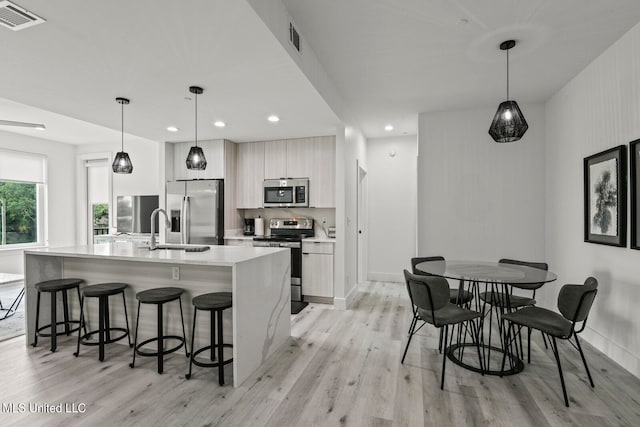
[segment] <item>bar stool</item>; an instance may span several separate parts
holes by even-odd
[[[75,278],[69,278],[67,279],[57,279],[40,282],[34,285],[38,292],[37,297],[36,320],[33,347],[37,346],[38,336],[47,337],[51,337],[51,351],[55,352],[57,348],[57,336],[64,334],[68,335],[80,329],[80,320],[69,320],[69,309],[67,291],[71,289],[76,289],[80,302],[80,296],[79,285],[85,282],[83,279]],[[51,315],[50,324],[41,327],[39,326],[40,308],[40,299],[43,292],[49,293],[51,297],[51,301],[50,305]],[[57,322],[57,292],[61,292],[63,301],[63,315],[64,321]],[[57,325],[64,325],[64,332],[57,332]],[[78,324],[77,328],[72,329],[68,328],[70,324]],[[50,333],[41,332],[50,327]]]
[[[136,355],[147,357],[157,357],[157,369],[159,374],[163,374],[163,356],[176,351],[184,345],[186,358],[188,357],[183,312],[181,302],[181,295],[184,291],[180,288],[172,287],[160,287],[139,292],[135,295],[138,300],[138,310],[137,314],[133,360],[129,366],[134,369],[135,363]],[[138,344],[138,332],[141,304],[155,304],[157,307],[157,336],[146,340]],[[174,335],[164,335],[163,320],[163,304],[175,300],[179,301],[183,333],[182,337]],[[180,343],[176,346],[167,350],[164,349],[164,341],[167,339],[177,339]],[[144,345],[155,341],[158,343],[156,352],[149,352],[141,350]]]
[[[191,340],[191,354],[189,366],[189,372],[185,376],[186,379],[190,379],[192,371],[192,364],[202,367],[218,367],[219,384],[224,386],[224,365],[231,363],[233,358],[224,360],[223,351],[223,347],[233,348],[233,344],[224,344],[222,314],[224,310],[232,307],[232,292],[216,292],[201,295],[194,297],[192,301],[194,308],[193,326]],[[211,316],[210,339],[210,345],[199,349],[194,352],[194,347],[196,324],[196,315],[198,310],[209,311]],[[207,350],[211,350],[210,359],[212,362],[216,360],[216,349],[217,351],[217,362],[212,363],[195,360],[197,355]],[[217,342],[216,339],[216,316],[217,318]]]
[[[98,329],[87,332],[83,335],[78,330],[77,350],[73,356],[79,356],[80,344],[91,346],[99,346],[99,359],[102,363],[104,359],[104,345],[112,343],[128,337],[129,346],[134,347],[131,342],[130,335],[124,290],[128,287],[128,284],[115,282],[116,283],[104,283],[88,286],[83,288],[81,293],[82,295],[80,307],[81,315],[80,314],[81,325],[85,325],[84,312],[83,310],[86,297],[93,297],[98,298],[99,307],[98,312]],[[108,300],[109,296],[117,295],[122,294],[126,328],[114,327],[110,327],[109,301]],[[118,331],[123,333],[121,335],[113,338],[111,336],[111,331]],[[98,342],[90,341],[90,337],[97,333],[98,335]]]

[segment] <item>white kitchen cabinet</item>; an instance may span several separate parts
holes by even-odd
[[[317,208],[333,208],[336,206],[335,201],[335,179],[336,171],[335,166],[336,156],[335,137],[318,137],[313,139],[310,145],[311,154],[309,156],[311,160],[310,172],[309,177],[310,181],[309,198],[309,206]]]
[[[293,177],[287,173],[287,140],[276,140],[274,141],[270,141],[264,142],[264,179],[277,179],[285,177]]]
[[[263,181],[265,176],[265,142],[257,142],[255,143],[246,143],[238,144],[238,156],[236,180],[237,188],[237,194],[236,207],[239,209],[249,209],[262,208],[263,203],[262,190]]]
[[[308,138],[303,139],[288,140],[286,146],[286,177],[295,178],[310,178],[313,172],[314,162],[314,143]],[[314,183],[309,183],[312,188]]]
[[[308,242],[302,242],[302,289],[303,295],[319,297],[333,298],[334,294],[334,243]]]
[[[204,171],[186,169],[186,159],[190,149],[195,144],[192,142],[183,142],[174,144],[174,180],[180,180],[203,179],[224,179],[225,167],[224,168],[225,161],[224,140],[208,140],[204,141],[199,141],[198,144],[202,148],[207,160],[207,167]]]

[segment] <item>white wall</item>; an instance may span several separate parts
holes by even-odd
[[[410,259],[416,255],[417,171],[416,167],[417,155],[417,135],[386,138],[367,139],[368,190],[368,280],[403,281],[403,269],[410,268]]]
[[[637,304],[640,299],[640,252],[635,250],[585,243],[583,239],[583,158],[612,147],[640,138],[640,26],[638,24],[548,101],[546,107],[547,140],[546,155],[547,173],[546,194],[546,254],[552,268],[559,276],[558,287],[544,287],[540,297],[547,306],[555,306],[558,288],[565,283],[581,283],[591,274],[599,280],[599,290],[583,337],[635,375],[640,377],[640,311]]]
[[[545,119],[543,105],[520,105],[530,128],[519,142],[501,144],[495,143],[488,134],[488,128],[498,105],[479,109],[421,114],[419,118],[418,191],[418,252],[420,256],[442,255],[447,258],[495,261],[503,257],[534,261],[544,261],[544,232],[545,180],[544,147]]]
[[[76,219],[75,200],[75,147],[70,145],[39,138],[35,138],[7,132],[0,131],[0,148],[44,155],[47,159],[47,217],[46,232],[47,244],[51,246],[62,246],[74,244],[76,239],[75,228]],[[23,250],[1,250],[0,255],[0,272],[23,274]]]

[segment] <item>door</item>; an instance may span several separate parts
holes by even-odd
[[[358,159],[357,162],[357,243],[357,284],[367,280],[366,273],[367,269],[367,265],[366,261],[367,257],[366,244],[367,240],[366,235],[367,226],[366,221],[367,205],[366,196],[367,192],[366,185],[367,172],[360,164]]]
[[[223,244],[223,228],[224,224],[223,213],[223,180],[207,180],[205,181],[194,181],[186,183],[186,195],[185,199],[186,203],[185,212],[186,219],[185,228],[186,232],[185,239],[185,243],[216,245]]]
[[[88,203],[86,208],[88,229],[87,230],[87,244],[91,245],[95,243],[95,236],[109,234],[109,215],[110,205],[109,201],[110,197],[109,186],[110,171],[108,161],[108,159],[94,159],[85,161],[87,184],[87,201]]]
[[[170,229],[166,230],[166,243],[178,243],[182,244],[186,243],[183,234],[184,230],[183,223],[183,202],[185,195],[185,182],[181,181],[176,182],[168,182],[166,198],[167,212],[171,225]]]

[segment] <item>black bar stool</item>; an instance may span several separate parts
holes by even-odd
[[[233,344],[224,344],[223,333],[223,325],[222,314],[224,310],[232,307],[232,292],[216,292],[200,295],[193,298],[192,303],[194,307],[193,329],[192,329],[189,371],[184,377],[190,380],[193,364],[202,367],[218,367],[219,384],[224,386],[224,365],[233,362],[233,358],[224,360],[223,347],[233,348]],[[211,316],[210,339],[211,345],[199,349],[194,352],[194,347],[196,324],[196,315],[198,310],[209,311]],[[195,360],[197,355],[207,350],[211,350],[210,358],[213,363]],[[216,339],[216,316],[217,318],[217,342]],[[216,359],[216,349],[217,351],[217,362],[214,362]]]
[[[69,309],[67,291],[71,289],[76,289],[79,301],[81,300],[79,288],[80,284],[84,283],[84,279],[72,278],[67,279],[57,279],[40,282],[34,285],[38,292],[37,297],[36,320],[34,339],[32,346],[37,346],[38,336],[47,337],[51,337],[51,351],[55,352],[57,348],[57,336],[64,334],[68,335],[80,329],[80,320],[69,320]],[[50,324],[41,327],[39,326],[40,308],[40,299],[43,292],[49,293],[51,297],[51,301],[50,305],[51,315]],[[63,301],[63,315],[64,321],[57,322],[57,292],[61,292]],[[57,332],[57,325],[64,325],[64,332]],[[78,324],[78,328],[70,329],[69,324]],[[41,332],[50,327],[50,333]]]
[[[86,297],[93,297],[98,298],[99,306],[98,314],[99,320],[97,330],[87,332],[83,335],[78,330],[77,350],[73,356],[79,356],[80,344],[91,346],[99,346],[99,359],[102,363],[104,359],[104,345],[112,343],[128,337],[129,346],[132,347],[129,330],[125,296],[124,291],[128,286],[128,284],[115,282],[116,283],[105,283],[87,286],[82,289],[82,295],[80,308],[81,314],[81,325],[85,325],[84,312],[83,310]],[[117,295],[122,294],[126,328],[110,327],[109,303],[108,298],[113,295]],[[96,333],[99,334],[98,342],[90,341],[90,337]],[[111,336],[111,331],[118,331],[123,333],[121,335],[113,338]]]
[[[185,355],[188,357],[183,312],[181,302],[181,295],[184,291],[180,288],[170,287],[164,287],[145,290],[137,293],[136,297],[138,300],[138,310],[137,314],[133,360],[129,367],[134,368],[136,355],[148,357],[157,357],[158,371],[159,375],[163,373],[163,356],[176,351],[184,345],[185,349]],[[157,336],[146,340],[138,344],[138,330],[141,304],[153,304],[157,305]],[[183,333],[182,337],[174,335],[164,335],[163,320],[163,304],[175,300],[179,301]],[[176,346],[167,350],[164,349],[164,339],[177,339],[180,343]],[[140,349],[145,345],[155,341],[158,343],[156,352],[147,352]]]

